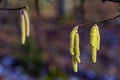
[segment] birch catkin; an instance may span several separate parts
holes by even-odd
[[[73,28],[70,35],[70,52],[72,56],[72,63],[74,72],[77,72],[78,70],[78,63],[82,62],[81,61],[79,57],[80,57],[80,53],[79,44],[79,37],[78,30],[78,26],[77,26]]]
[[[77,26],[73,28],[70,34],[70,54],[73,55],[74,55],[74,38],[75,40],[74,36],[75,38],[75,33],[78,32],[78,26]]]
[[[72,63],[74,72],[77,72],[78,70],[78,64],[76,59],[75,56],[72,56]]]
[[[90,42],[92,49],[92,59],[93,63],[97,63],[96,62],[97,53],[96,55],[97,51],[98,49],[99,51],[100,42],[100,38],[99,29],[97,25],[96,24],[91,28],[90,37]]]
[[[74,47],[74,56],[75,56],[78,63],[82,62],[81,61],[79,57],[80,57],[80,53],[79,44],[79,35],[80,34],[76,33],[75,34]]]
[[[95,47],[92,47],[92,59],[93,63],[96,63],[97,51]]]
[[[91,46],[92,46],[96,47],[97,43],[97,32],[98,34],[97,29],[95,25],[91,28],[90,37],[90,42]]]
[[[24,44],[26,39],[25,28],[25,19],[23,15],[22,11],[20,11],[21,23],[21,40],[22,44]]]
[[[26,36],[29,37],[30,33],[30,26],[29,17],[27,11],[24,9],[22,9],[23,14],[25,19],[25,24],[26,32]]]
[[[99,50],[100,46],[100,35],[98,26],[96,24],[97,28],[97,33],[98,31],[97,36],[97,50]]]

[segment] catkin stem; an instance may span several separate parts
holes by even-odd
[[[17,8],[0,8],[0,10],[17,10],[26,9],[28,7],[21,7]]]
[[[119,15],[116,15],[115,17],[107,19],[102,19],[93,21],[80,24],[77,25],[78,27],[90,25],[98,23],[96,24],[101,23],[103,23],[104,22],[113,20],[119,17],[120,17],[120,13]]]

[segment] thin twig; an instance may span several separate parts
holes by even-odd
[[[94,21],[90,22],[77,25],[78,27],[82,26],[91,25],[89,24],[93,24],[97,23],[95,24],[100,23],[113,20],[119,17],[120,17],[120,15],[118,15],[112,18],[108,19],[107,19],[96,21]]]
[[[0,8],[0,10],[19,10],[27,8],[28,7],[21,7],[17,8]]]

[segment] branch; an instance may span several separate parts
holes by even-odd
[[[35,0],[35,7],[37,15],[41,14],[39,12],[39,0]]]
[[[29,7],[21,7],[17,8],[0,8],[0,10],[16,10],[27,9]]]
[[[104,2],[108,1],[112,2],[116,2],[119,3],[120,1],[120,0],[101,0]]]
[[[93,24],[97,23],[95,24],[100,23],[113,20],[119,17],[120,17],[120,15],[118,15],[114,17],[109,19],[106,19],[98,21],[94,21],[90,22],[77,25],[77,26],[81,27],[79,26],[84,26],[92,24]]]

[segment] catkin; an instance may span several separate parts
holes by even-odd
[[[92,46],[96,47],[97,43],[97,32],[98,34],[96,26],[94,26],[91,28],[90,37],[90,42],[91,46]]]
[[[92,47],[92,59],[93,63],[96,63],[96,59],[97,55],[97,53],[96,55],[97,51],[95,47]]]
[[[72,63],[74,72],[77,72],[78,70],[78,64],[76,59],[75,56],[72,56]]]
[[[80,55],[79,42],[79,35],[80,34],[76,33],[75,34],[74,47],[74,54],[76,58],[78,63],[82,62],[81,61],[79,57]]]
[[[74,55],[74,38],[75,40],[74,36],[75,38],[75,33],[78,32],[78,26],[77,26],[73,28],[70,34],[70,54],[73,55]]]
[[[22,9],[23,14],[25,19],[25,24],[26,32],[26,36],[29,37],[30,33],[30,26],[29,17],[27,11],[24,9]]]
[[[98,49],[99,51],[100,43],[100,38],[99,29],[97,25],[96,24],[91,28],[90,37],[90,42],[92,49],[92,60],[95,64],[96,62],[97,53],[96,55],[97,51]]]
[[[97,34],[97,50],[99,50],[100,47],[100,33],[99,33],[99,28],[97,27],[97,32],[98,32]],[[96,25],[97,26],[97,25]]]
[[[22,44],[24,44],[26,39],[25,28],[25,19],[22,13],[23,12],[20,12],[21,20],[21,40]]]
[[[75,56],[76,59],[79,64],[81,61],[79,56]]]
[[[77,72],[78,70],[78,63],[82,62],[81,61],[79,57],[80,57],[80,53],[79,44],[79,37],[78,30],[78,26],[77,26],[73,28],[70,34],[70,53],[72,56],[72,63],[74,72]]]

